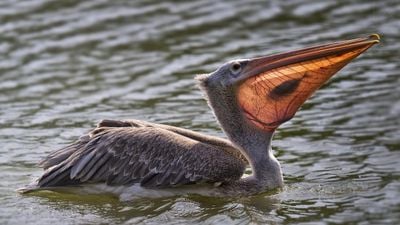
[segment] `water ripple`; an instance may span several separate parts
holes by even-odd
[[[339,2],[273,1],[268,2],[252,1],[215,2],[210,0],[185,2],[131,1],[54,1],[50,0],[18,1],[5,0],[0,2],[0,136],[0,175],[4,178],[0,182],[0,223],[26,223],[49,224],[61,221],[66,224],[89,223],[123,223],[127,224],[148,223],[182,224],[317,223],[348,223],[395,224],[399,222],[400,150],[399,136],[400,88],[398,50],[400,46],[398,39],[400,4],[396,1],[343,1]],[[14,189],[29,182],[41,173],[35,164],[52,150],[71,142],[104,118],[128,119],[133,118],[167,123],[219,136],[223,136],[193,80],[194,75],[211,71],[227,60],[265,55],[308,45],[353,37],[374,32],[382,33],[382,42],[345,68],[304,105],[295,118],[281,127],[275,136],[273,148],[283,167],[286,185],[283,191],[244,198],[224,199],[189,196],[156,200],[146,199],[132,203],[122,203],[109,196],[81,196],[50,194],[37,198],[15,196]]]

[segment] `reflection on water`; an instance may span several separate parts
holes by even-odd
[[[26,1],[5,0],[0,2],[0,147],[0,224],[49,224],[146,223],[246,224],[250,222],[269,223],[300,223],[323,221],[327,223],[361,222],[397,224],[400,217],[400,118],[400,88],[398,51],[400,4],[396,1],[314,1],[262,2],[236,1],[215,3],[211,1],[182,2],[134,1],[52,1],[48,0]],[[29,182],[42,172],[34,165],[52,150],[71,142],[104,118],[128,119],[133,118],[171,124],[223,137],[192,78],[196,74],[210,72],[222,63],[231,59],[268,54],[323,42],[350,38],[376,32],[383,36],[382,43],[348,66],[302,108],[294,119],[283,126],[277,133],[273,144],[275,152],[283,167],[286,185],[283,191],[236,199],[206,198],[194,195],[154,200],[148,199],[123,204],[111,196],[79,196],[51,193],[26,197],[17,195],[14,190]]]

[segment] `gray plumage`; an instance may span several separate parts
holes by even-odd
[[[231,73],[231,63],[227,63],[214,72],[208,75],[201,75],[196,78],[208,102],[229,140],[205,135],[185,129],[160,124],[156,124],[135,120],[127,121],[105,120],[99,123],[97,127],[88,134],[83,136],[76,142],[47,156],[39,165],[45,169],[44,174],[34,183],[25,188],[20,189],[20,192],[29,192],[33,190],[85,184],[106,184],[110,186],[127,186],[138,183],[144,188],[150,189],[175,188],[192,184],[205,183],[208,189],[207,195],[230,196],[255,194],[265,190],[283,186],[283,179],[279,163],[272,154],[270,144],[273,133],[257,129],[245,119],[236,100],[235,86],[225,85],[232,79],[237,79]],[[252,176],[242,178],[246,165],[251,165],[253,172]],[[245,65],[248,60],[237,61]]]
[[[76,143],[54,152],[45,158],[40,164],[46,171],[38,180],[37,185],[41,187],[49,187],[104,182],[109,185],[124,185],[139,183],[144,187],[153,188],[162,188],[195,183],[212,183],[219,182],[228,183],[239,179],[243,174],[247,161],[231,143],[223,139],[207,136],[184,129],[158,124],[154,124],[136,120],[126,121],[104,120],[97,125],[99,126],[87,135],[81,137]]]

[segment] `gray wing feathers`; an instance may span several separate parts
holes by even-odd
[[[244,160],[225,151],[221,151],[220,146],[201,142],[162,128],[137,123],[133,124],[119,121],[106,121],[88,135],[84,136],[77,142],[61,150],[54,152],[40,163],[46,170],[44,174],[38,181],[39,187],[68,185],[72,184],[104,182],[110,185],[125,185],[139,182],[144,187],[167,187],[202,182],[227,182],[239,179],[243,173],[245,166]]]

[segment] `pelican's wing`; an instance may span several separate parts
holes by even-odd
[[[45,169],[45,173],[37,181],[38,187],[47,187],[86,183],[95,183],[104,182],[110,185],[123,185],[138,183],[146,187],[167,187],[202,182],[228,182],[239,179],[243,174],[245,167],[245,160],[230,153],[236,151],[229,142],[217,140],[200,141],[167,129],[155,126],[151,126],[147,123],[125,126],[123,121],[119,121],[121,126],[117,123],[103,122],[91,134],[81,137],[79,141],[65,148],[51,154],[40,163]],[[198,134],[191,131],[193,135]]]

